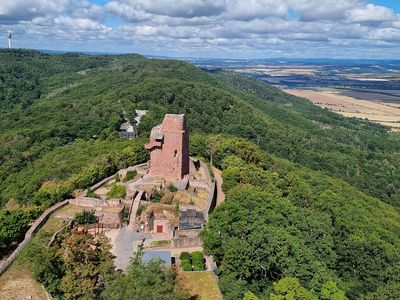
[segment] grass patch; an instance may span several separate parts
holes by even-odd
[[[168,246],[172,243],[171,242],[170,240],[156,240],[158,241],[153,241],[151,242],[151,246],[158,247],[164,246]]]
[[[107,194],[107,198],[109,199],[113,199],[118,198],[116,199],[123,198],[124,198],[126,194],[126,187],[121,185],[113,185],[110,190]]]
[[[202,300],[222,300],[219,288],[217,282],[216,278],[212,272],[180,272],[179,275],[179,281],[181,285],[189,291],[192,297],[199,297],[195,299]]]
[[[137,171],[135,170],[129,170],[131,171],[127,171],[125,181],[129,181],[134,179],[136,177],[137,173]]]

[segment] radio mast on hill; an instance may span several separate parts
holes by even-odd
[[[11,38],[12,40],[12,34],[10,31],[8,34],[8,48],[11,49],[12,47]]]

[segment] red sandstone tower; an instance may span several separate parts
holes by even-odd
[[[154,176],[161,176],[167,179],[178,181],[182,179],[185,175],[189,174],[189,137],[185,117],[183,114],[179,115],[173,114],[166,114],[162,124],[153,128],[151,132],[150,142],[144,146],[150,153],[151,157],[150,162],[150,174]]]

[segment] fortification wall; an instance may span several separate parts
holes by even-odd
[[[207,222],[210,213],[213,211],[216,206],[217,200],[217,193],[216,182],[212,182],[212,183],[209,195],[208,197],[206,209],[204,211],[203,210],[205,219]]]
[[[69,200],[70,205],[75,205],[77,206],[94,208],[98,207],[117,206],[121,205],[121,201],[118,199],[102,200],[97,198],[85,197],[81,197]]]
[[[13,252],[0,266],[0,275],[8,269],[8,268],[15,259],[27,244],[30,242],[34,235],[41,226],[46,222],[50,215],[56,211],[69,203],[69,200],[64,200],[64,201],[56,204],[47,209],[32,225],[28,231],[26,232],[24,240],[23,240]]]

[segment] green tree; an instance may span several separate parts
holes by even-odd
[[[348,298],[346,297],[344,292],[338,288],[336,283],[332,281],[327,281],[322,287],[320,294],[320,299],[323,300],[347,300]]]
[[[109,282],[113,279],[115,272],[113,261],[114,256],[110,253],[111,247],[106,237],[102,236],[95,238],[88,234],[76,235],[72,234],[63,241],[59,251],[59,254],[65,267],[65,274],[62,279],[60,287],[65,299],[91,299],[95,298],[100,294],[104,282]]]
[[[270,300],[317,300],[318,298],[313,292],[306,289],[302,286],[297,278],[290,277],[286,277],[276,282],[273,283],[273,291],[270,295]]]
[[[140,300],[144,299],[171,300],[180,300],[189,299],[187,292],[179,288],[177,280],[177,275],[175,271],[164,267],[161,261],[155,260],[143,264],[139,256],[139,259],[133,259],[128,269],[127,274],[122,274],[115,280],[111,283],[106,285],[105,290],[102,295],[102,299],[113,300]]]
[[[243,299],[244,300],[259,300],[259,298],[254,294],[250,291],[246,291],[248,292],[245,292]]]

